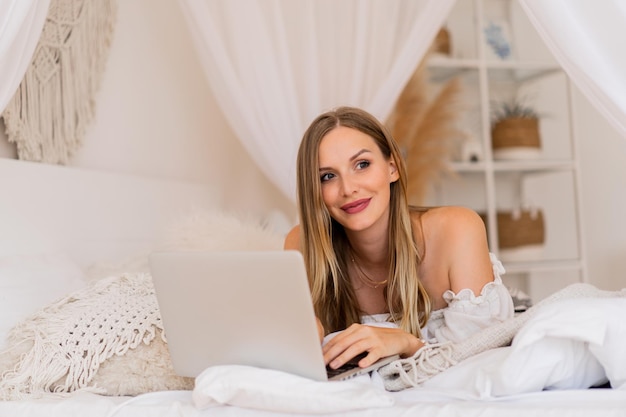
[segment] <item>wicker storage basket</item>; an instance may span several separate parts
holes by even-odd
[[[500,249],[510,249],[533,245],[541,245],[545,243],[545,228],[543,212],[539,209],[534,209],[530,210],[502,211],[497,211],[498,240]],[[487,224],[485,214],[481,213],[482,220]]]
[[[500,120],[495,123],[492,129],[492,146],[494,150],[506,148],[516,148],[521,147],[540,148],[541,144],[539,130],[539,123],[537,118],[517,117]]]
[[[499,245],[500,249],[506,249],[529,245],[543,244],[545,241],[545,227],[543,214],[541,210],[523,210],[518,213],[505,211],[497,213],[498,235]]]

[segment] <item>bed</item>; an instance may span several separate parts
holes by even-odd
[[[315,415],[364,417],[369,416],[526,416],[530,415],[581,416],[626,416],[626,359],[623,346],[626,341],[626,326],[621,319],[626,311],[625,292],[612,292],[609,297],[590,297],[553,303],[530,319],[522,328],[511,346],[485,350],[435,374],[423,384],[395,392],[386,390],[377,374],[339,383],[315,383],[290,375],[277,375],[268,370],[231,368],[210,369],[197,380],[191,389],[148,390],[132,395],[108,395],[88,390],[0,401],[0,415],[21,416],[226,416]],[[78,291],[112,273],[145,273],[145,257],[176,219],[186,218],[192,210],[215,214],[218,203],[207,185],[185,183],[0,159],[0,279],[3,312],[1,322],[3,339],[12,327],[66,294]],[[210,245],[276,248],[282,237],[264,229],[256,231],[247,223],[237,239],[231,225],[214,233],[223,235],[229,229],[231,236],[214,238]]]

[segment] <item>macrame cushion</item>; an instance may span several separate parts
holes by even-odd
[[[87,287],[69,294],[19,323],[9,334],[9,347],[0,354],[0,364],[3,375],[0,385],[0,398],[5,400],[73,392],[79,390],[88,390],[108,395],[135,395],[151,391],[193,389],[194,380],[177,376],[173,371],[150,274],[146,272],[148,261],[141,256],[120,265],[100,265],[92,271],[91,280]],[[182,218],[171,226],[160,240],[157,249],[198,250],[274,250],[282,248],[283,236],[256,221],[212,211],[197,211]],[[127,267],[132,267],[133,271],[123,271]]]
[[[13,328],[9,336],[11,347],[4,353],[17,360],[15,367],[4,374],[0,386],[0,391],[3,399],[13,399],[28,395],[40,395],[48,392],[65,393],[85,389],[112,395],[131,394],[162,389],[188,389],[193,386],[193,382],[175,375],[168,355],[161,355],[167,349],[154,343],[150,349],[137,349],[143,345],[148,346],[154,341],[163,340],[163,330],[151,279],[149,274],[123,274],[95,282],[86,288],[72,293],[57,302],[50,305]],[[130,351],[134,353],[121,364],[118,358],[117,368],[121,365],[124,369],[116,369],[115,363],[109,363],[102,375],[97,375],[101,365],[113,357],[121,358]],[[107,376],[107,369],[117,375],[113,384]]]

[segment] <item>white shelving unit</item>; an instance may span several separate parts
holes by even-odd
[[[434,187],[427,204],[455,204],[469,206],[485,215],[491,250],[501,257],[507,271],[507,284],[524,290],[536,301],[570,283],[587,281],[581,207],[579,166],[575,136],[575,119],[570,94],[572,87],[568,78],[553,58],[515,0],[458,0],[445,26],[450,35],[451,51],[449,55],[434,55],[428,61],[431,84],[437,85],[453,77],[461,78],[464,88],[464,101],[467,105],[458,126],[466,132],[479,161],[452,161],[451,166],[456,175],[443,181]],[[541,148],[536,157],[520,159],[495,159],[492,149],[491,124],[492,107],[495,102],[511,100],[520,99],[540,113]],[[546,237],[541,253],[507,259],[499,248],[497,213],[528,205],[540,208],[544,215]],[[487,40],[485,28],[491,28],[495,39],[504,53],[498,55],[495,48]]]

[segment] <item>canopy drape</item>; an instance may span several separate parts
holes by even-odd
[[[295,201],[295,163],[298,146],[304,131],[313,118],[321,112],[340,105],[350,105],[364,108],[382,120],[389,115],[399,94],[421,60],[452,7],[454,0],[262,0],[180,0],[209,83],[219,104],[235,133],[263,172],[286,195]]]
[[[604,0],[600,1],[578,0],[519,0],[522,7],[546,44],[572,81],[619,132],[626,137],[626,54],[621,50],[626,33],[626,2],[622,0]]]
[[[0,0],[0,114],[4,110],[16,91],[30,63],[45,22],[48,11],[50,0]]]
[[[318,113],[339,105],[352,105],[364,108],[383,120],[389,115],[398,96],[454,4],[454,0],[179,0],[208,81],[220,106],[238,138],[267,177],[290,198],[295,198],[295,159],[299,142],[305,128]],[[619,0],[592,2],[585,0],[518,0],[543,39],[573,81],[609,121],[626,136],[626,55],[621,53],[620,43],[626,30],[626,2]],[[19,85],[30,62],[46,18],[50,0],[0,0],[0,111],[4,110]]]

